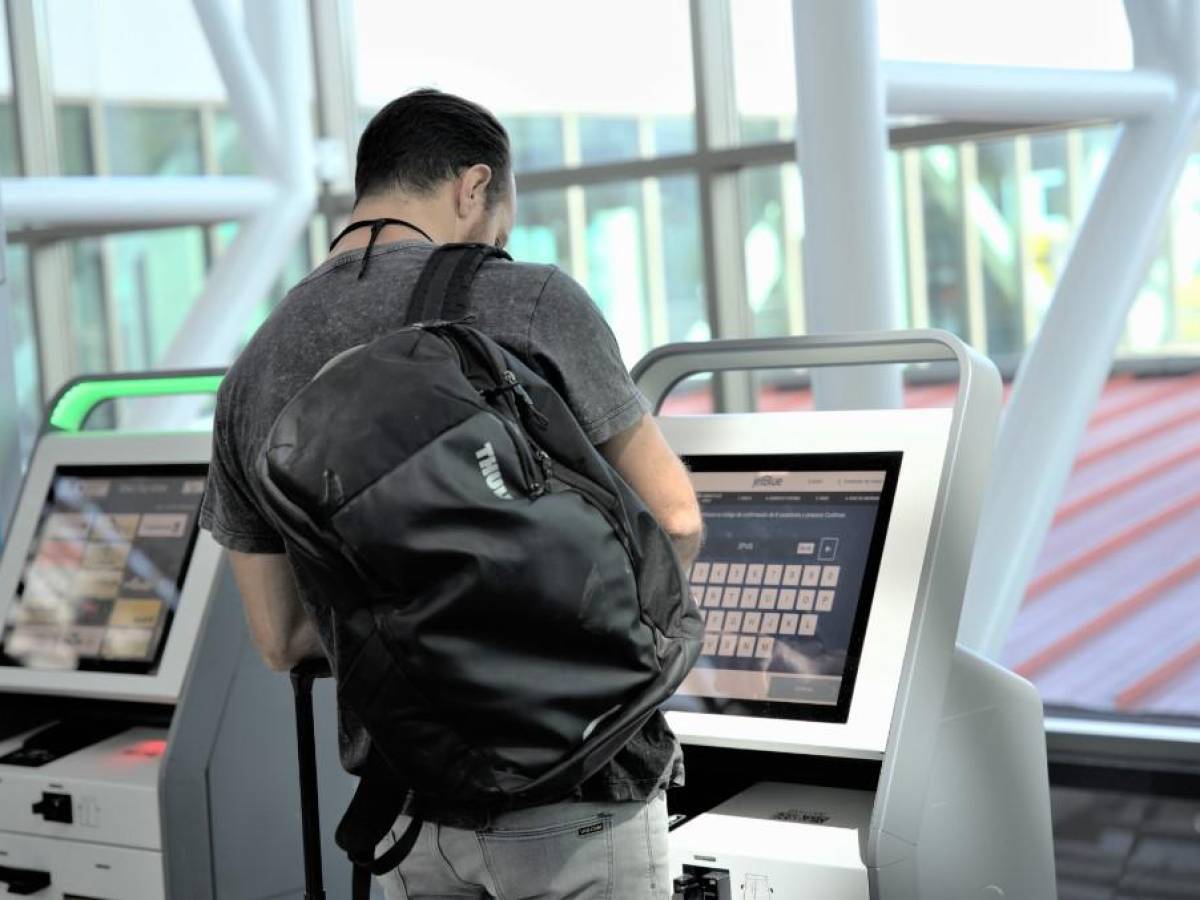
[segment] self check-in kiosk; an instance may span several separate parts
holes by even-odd
[[[209,433],[127,434],[76,430],[96,403],[125,394],[161,394],[216,387],[219,375],[176,378],[109,378],[73,384],[60,395],[34,453],[0,562],[0,896],[28,896],[58,900],[141,900],[151,898],[253,898],[298,895],[303,877],[292,697],[286,677],[265,669],[248,637],[237,591],[220,549],[196,524],[211,450]],[[348,788],[331,750],[336,746],[331,715],[322,715],[322,783],[330,809],[343,808]]]
[[[936,362],[956,364],[960,383],[954,409],[836,411],[660,418],[667,439],[689,465],[704,515],[705,544],[690,574],[691,590],[705,617],[705,641],[699,662],[670,705],[669,721],[685,746],[689,786],[671,801],[682,822],[671,834],[672,868],[678,900],[858,900],[967,900],[989,898],[1048,900],[1055,892],[1046,754],[1040,698],[1025,680],[954,645],[955,637],[1000,404],[1000,383],[994,368],[951,335],[920,332],[849,338],[819,337],[674,346],[652,353],[636,370],[639,385],[657,406],[674,385],[693,374],[739,370]]]

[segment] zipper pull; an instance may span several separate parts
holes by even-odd
[[[519,399],[524,405],[527,413],[539,427],[544,428],[549,424],[549,420],[539,411],[526,390],[511,370],[504,370],[502,376],[507,386],[511,388]]]
[[[545,479],[549,481],[553,474],[553,465],[551,457],[544,450],[538,449],[536,452],[536,457],[543,471]]]

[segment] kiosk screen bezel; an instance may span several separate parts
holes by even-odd
[[[889,527],[904,453],[900,451],[836,453],[708,454],[685,454],[682,459],[691,472],[702,473],[883,471],[885,476],[874,523],[836,704],[809,703],[796,701],[726,698],[676,694],[664,705],[664,709],[685,712],[772,718],[818,722],[844,723],[848,721]]]
[[[12,594],[4,598],[5,618],[0,624],[0,668],[47,671],[37,666],[30,666],[6,654],[4,645],[12,628],[11,619],[22,602],[21,583],[28,575],[27,569],[44,536],[42,532],[54,504],[57,486],[61,479],[77,478],[81,479],[164,478],[205,481],[209,464],[197,462],[174,463],[73,463],[57,464],[52,468],[34,533],[27,545],[19,582]],[[199,531],[200,498],[197,497],[196,510],[192,515],[180,566],[174,582],[174,596],[166,605],[165,616],[158,629],[153,656],[146,660],[107,660],[91,657],[82,657],[71,671],[82,673],[101,673],[152,676],[157,674],[174,625],[185,582],[191,565]]]

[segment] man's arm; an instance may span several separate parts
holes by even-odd
[[[702,536],[702,519],[693,487],[685,467],[672,450],[652,417],[646,414],[635,425],[600,445],[599,450],[642,499],[670,537],[685,569],[689,569],[699,552]]]
[[[322,655],[322,651],[314,625],[299,600],[290,563],[284,554],[245,553],[229,550],[229,554],[236,582],[242,596],[244,609],[252,638],[260,654],[271,669],[278,671],[287,670],[306,658]]]

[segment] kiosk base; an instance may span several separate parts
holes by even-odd
[[[869,840],[876,792],[774,782],[760,783],[679,827],[671,834],[672,875],[728,872],[732,900],[919,900],[999,900],[1052,900],[1056,896],[1047,767],[1041,701],[1033,687],[1015,674],[956,647],[932,768],[933,775],[914,845],[895,840],[879,843],[898,850],[893,861],[869,860]]]

